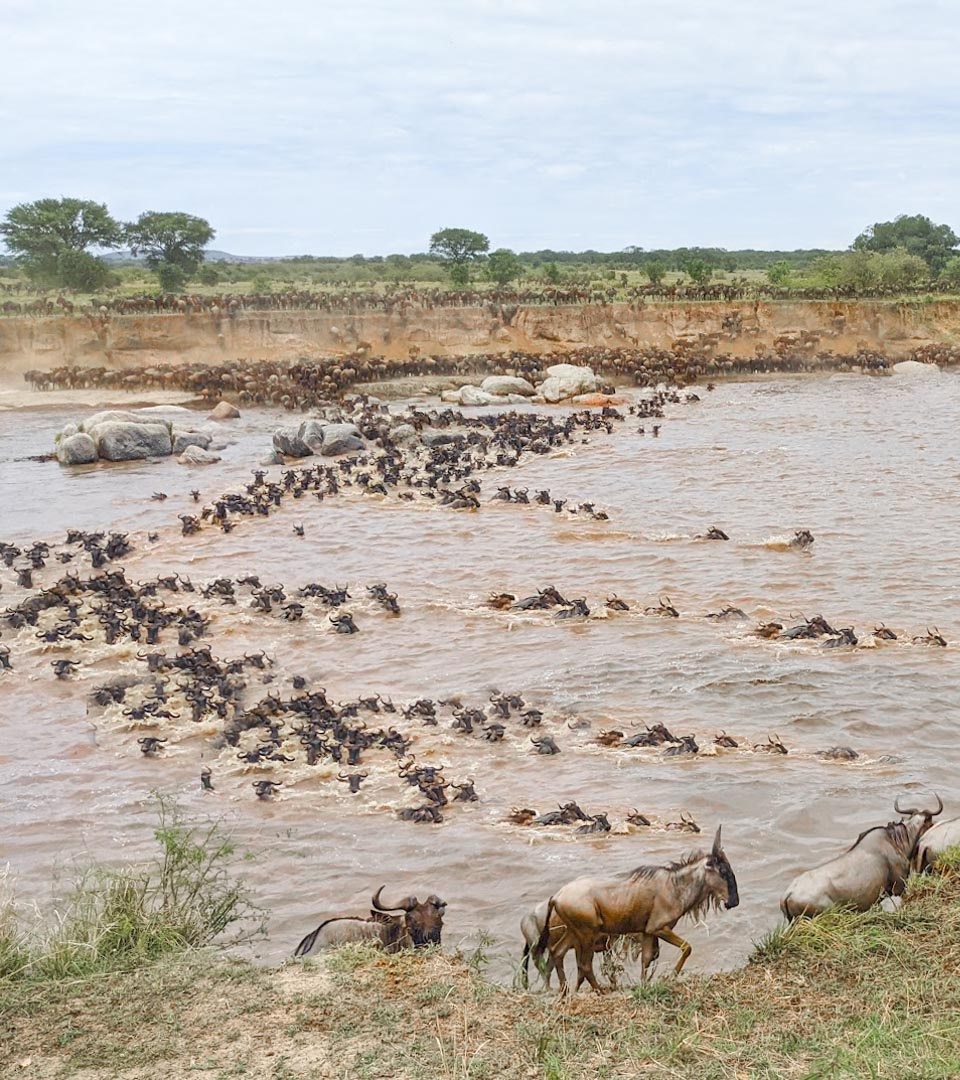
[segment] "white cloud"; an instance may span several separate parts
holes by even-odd
[[[0,211],[22,199],[69,192],[106,201],[121,217],[168,206],[203,214],[219,227],[218,246],[254,253],[280,253],[289,247],[320,252],[420,250],[440,223],[483,228],[496,246],[613,248],[701,243],[792,246],[844,245],[867,223],[903,209],[951,217],[953,179],[960,166],[952,105],[960,89],[960,67],[953,62],[960,12],[949,0],[812,0],[788,7],[763,0],[704,0],[681,9],[658,0],[407,0],[354,0],[348,5],[212,0],[88,0],[80,6],[53,0],[5,0],[0,10],[4,63],[0,69]]]

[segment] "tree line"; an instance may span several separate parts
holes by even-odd
[[[112,250],[126,246],[134,256],[142,255],[150,269],[156,271],[161,288],[167,292],[179,292],[197,271],[204,259],[204,248],[215,237],[215,231],[205,219],[182,212],[144,212],[133,222],[124,223],[115,219],[104,204],[73,198],[47,198],[13,206],[0,223],[0,234],[19,267],[37,284],[93,292],[109,284],[110,270],[106,263],[90,250]]]
[[[874,223],[855,237],[848,250],[800,249],[792,251],[735,250],[704,247],[646,250],[633,244],[617,252],[493,249],[486,234],[465,228],[444,228],[431,235],[427,252],[404,255],[335,257],[305,255],[259,263],[251,274],[248,264],[204,265],[204,250],[217,234],[207,220],[184,212],[144,212],[132,223],[117,222],[104,204],[72,198],[47,198],[13,207],[0,223],[0,234],[15,263],[35,284],[95,293],[111,283],[111,269],[97,253],[125,248],[154,272],[163,292],[181,292],[191,278],[208,285],[254,278],[267,292],[278,271],[288,278],[292,270],[321,283],[428,282],[460,288],[482,279],[503,287],[528,277],[553,285],[591,280],[614,281],[639,274],[656,287],[673,273],[701,286],[746,271],[762,271],[771,284],[784,288],[852,286],[857,292],[888,291],[931,283],[952,289],[960,287],[960,241],[950,226],[935,223],[925,215],[901,215],[891,221]]]

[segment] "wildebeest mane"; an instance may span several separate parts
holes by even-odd
[[[628,874],[628,880],[633,881],[652,878],[658,871],[664,871],[675,873],[689,866],[705,856],[703,851],[695,851],[688,854],[679,860],[670,863],[659,865],[642,865],[636,868]]]
[[[906,838],[906,827],[903,822],[899,821],[889,822],[885,825],[874,826],[863,831],[857,838],[847,851],[853,850],[856,847],[870,834],[878,831],[885,831],[893,841],[902,845]]]

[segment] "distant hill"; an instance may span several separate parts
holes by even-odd
[[[267,263],[283,261],[283,257],[266,257],[235,255],[221,250],[210,249],[205,252],[205,260],[209,262],[225,262],[243,264]],[[129,250],[122,250],[103,254],[102,259],[110,265],[142,265],[145,261],[144,256],[133,256]]]

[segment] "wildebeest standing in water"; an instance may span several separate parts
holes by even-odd
[[[691,951],[691,945],[673,932],[673,927],[686,915],[697,915],[722,903],[727,909],[739,905],[736,877],[721,847],[721,831],[719,827],[710,853],[698,852],[676,863],[663,866],[640,866],[625,879],[579,878],[567,884],[550,898],[544,928],[532,954],[538,966],[547,947],[558,975],[562,995],[567,987],[563,964],[566,952],[575,949],[578,969],[577,990],[586,979],[597,992],[602,992],[593,971],[593,959],[601,937],[644,934],[642,946],[642,977],[645,981],[649,966],[658,954],[658,938],[682,950],[674,971],[679,975]]]
[[[790,885],[781,901],[781,909],[787,920],[820,914],[830,908],[843,906],[865,912],[883,897],[901,895],[920,839],[931,828],[932,818],[943,810],[942,800],[937,796],[938,809],[899,808],[899,798],[895,803],[895,811],[907,820],[874,827],[863,832],[849,849],[827,862],[800,874]]]

